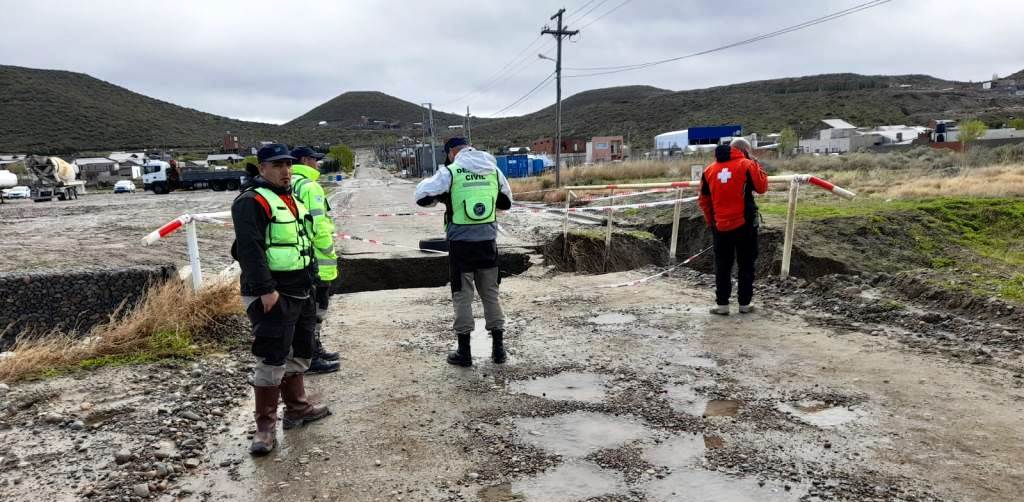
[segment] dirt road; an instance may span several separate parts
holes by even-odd
[[[315,397],[331,405],[334,415],[316,424],[280,435],[280,449],[264,459],[250,459],[245,450],[252,425],[244,355],[220,356],[181,370],[157,366],[105,369],[79,377],[16,385],[0,399],[10,403],[0,434],[0,499],[19,501],[89,497],[94,500],[294,500],[663,501],[916,500],[1015,501],[1024,487],[1021,374],[1012,367],[956,358],[902,341],[930,335],[933,325],[880,325],[836,313],[824,324],[814,303],[794,304],[786,290],[762,283],[757,313],[719,318],[707,314],[712,279],[689,269],[633,287],[600,287],[642,277],[651,270],[602,275],[562,274],[538,264],[525,273],[502,281],[511,358],[503,367],[488,362],[489,339],[482,330],[473,335],[475,367],[461,370],[444,364],[444,354],[453,344],[448,288],[402,289],[335,296],[325,328],[326,344],[344,354],[341,372],[307,379]],[[352,215],[408,208],[411,187],[365,171],[341,190],[335,206]],[[433,218],[382,219],[352,216],[343,226],[409,243],[435,230]],[[885,302],[884,291],[865,286],[863,302]],[[899,329],[902,336],[878,336]]]

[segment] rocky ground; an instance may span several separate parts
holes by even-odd
[[[113,368],[0,387],[0,500],[300,500],[655,501],[688,500],[755,501],[869,500],[886,501],[1014,501],[1024,486],[1019,418],[1024,410],[1019,309],[998,300],[952,295],[911,274],[832,275],[813,280],[766,278],[759,282],[756,314],[721,317],[708,315],[713,277],[685,268],[633,287],[604,287],[654,274],[654,268],[600,275],[560,273],[534,256],[534,267],[503,282],[511,360],[501,367],[488,361],[488,336],[480,325],[472,338],[476,365],[466,370],[445,365],[443,355],[452,345],[449,292],[445,287],[367,292],[336,296],[325,327],[326,344],[343,352],[341,372],[308,378],[311,395],[331,405],[334,415],[314,425],[279,435],[280,448],[267,458],[251,459],[245,451],[252,429],[245,350],[186,363]],[[369,184],[344,201],[351,211],[372,200],[406,200],[410,185]],[[245,329],[238,322],[223,324],[227,332]],[[539,226],[511,219],[509,228]]]

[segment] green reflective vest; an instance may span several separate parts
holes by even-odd
[[[457,164],[452,164],[448,166],[452,179],[450,192],[453,212],[451,223],[462,225],[488,224],[496,221],[496,202],[500,189],[499,175],[497,170],[488,175],[480,175],[461,167]]]
[[[330,208],[323,188],[317,181],[320,175],[317,170],[301,164],[293,165],[293,177],[292,188],[294,197],[303,203],[312,219],[312,225],[310,234],[314,249],[314,255],[317,261],[320,279],[325,282],[334,281],[338,276],[338,259],[334,245],[335,226],[329,214]]]
[[[309,217],[305,208],[300,202],[296,201],[298,216],[293,215],[286,203],[273,191],[263,187],[254,189],[267,201],[271,211],[271,221],[266,230],[266,256],[269,269],[273,272],[281,272],[301,270],[309,267],[313,263],[312,244],[309,235]]]

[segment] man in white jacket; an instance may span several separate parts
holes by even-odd
[[[474,327],[472,308],[475,287],[479,293],[484,308],[486,327],[492,337],[492,361],[499,365],[507,361],[503,342],[505,318],[499,296],[500,277],[498,266],[496,209],[509,210],[512,204],[512,193],[506,177],[498,169],[494,157],[469,145],[465,138],[458,137],[447,140],[444,148],[447,157],[445,167],[417,186],[415,198],[418,205],[431,208],[439,202],[446,205],[445,220],[448,245],[452,292],[455,313],[454,330],[458,339],[458,349],[447,356],[449,364],[467,367],[472,365],[470,335]]]

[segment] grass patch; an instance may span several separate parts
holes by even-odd
[[[603,241],[607,235],[607,230],[587,229],[580,229],[578,230],[571,230],[569,233],[575,236],[588,239]],[[646,231],[632,230],[625,231],[621,230],[615,230],[612,235],[626,235],[638,240],[651,241],[656,241],[657,237],[651,233]]]
[[[58,376],[74,370],[90,370],[108,366],[118,366],[147,363],[167,359],[187,359],[202,355],[204,348],[217,348],[222,341],[205,335],[217,331],[222,319],[243,313],[235,282],[211,283],[196,294],[180,281],[168,281],[149,290],[144,298],[131,310],[113,315],[108,323],[97,325],[85,337],[72,333],[50,333],[38,337],[19,336],[19,341],[12,349],[14,355],[0,361],[0,381],[15,381],[25,378]]]

